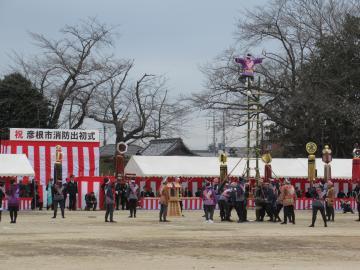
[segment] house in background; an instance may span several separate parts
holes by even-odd
[[[141,155],[148,156],[195,156],[197,155],[193,152],[186,146],[181,138],[172,138],[168,139],[159,139],[151,140],[147,146],[141,151]]]

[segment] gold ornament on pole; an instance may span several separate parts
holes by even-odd
[[[56,148],[55,156],[54,171],[54,181],[61,180],[62,180],[62,159],[63,155],[62,153],[62,149],[61,145],[57,145]]]
[[[261,156],[261,160],[265,163],[264,180],[265,182],[269,182],[269,181],[272,176],[272,171],[271,164],[272,158],[270,153],[266,153]]]
[[[308,142],[306,145],[306,150],[308,153],[308,181],[312,182],[315,181],[316,175],[315,157],[314,153],[315,154],[317,150],[317,145],[313,142]]]

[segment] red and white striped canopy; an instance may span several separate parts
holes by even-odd
[[[56,158],[55,154],[56,152],[56,145],[61,145],[63,157],[62,160],[62,175],[64,180],[72,174],[76,176],[99,176],[99,142],[77,142],[55,141],[13,141],[9,140],[7,141],[1,141],[0,153],[13,154],[24,154],[27,156],[30,163],[35,172],[35,178],[41,181],[41,184],[45,186],[49,179],[53,177],[54,173],[54,165]]]

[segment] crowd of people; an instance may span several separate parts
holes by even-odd
[[[219,208],[220,220],[224,222],[231,221],[232,210],[235,209],[238,223],[247,222],[247,204],[249,196],[255,199],[255,220],[262,223],[267,215],[269,222],[280,222],[280,224],[296,224],[296,220],[294,208],[296,199],[299,195],[299,191],[286,179],[281,182],[271,178],[268,183],[260,180],[256,186],[251,188],[244,178],[240,177],[236,180],[219,182],[216,177],[213,181],[206,181],[203,188],[196,191],[203,200],[205,223],[214,223],[214,214],[217,204]],[[101,188],[104,195],[105,222],[114,222],[114,210],[129,210],[129,218],[136,218],[138,204],[141,197],[160,197],[160,205],[159,222],[167,222],[167,211],[170,198],[170,192],[167,179],[163,180],[159,189],[154,193],[151,188],[140,191],[139,186],[135,183],[135,179],[131,179],[128,183],[119,176],[114,183],[109,178],[105,178]],[[323,181],[315,184],[311,184],[305,196],[312,199],[312,219],[310,227],[314,227],[319,211],[325,227],[329,221],[333,222],[335,218],[334,204],[335,198],[335,190],[331,181]],[[53,209],[53,218],[57,218],[57,210],[60,206],[62,218],[65,218],[65,203],[68,197],[68,209],[72,211],[76,210],[78,189],[74,175],[71,175],[68,182],[63,183],[60,179],[56,181],[50,180],[46,188],[47,192],[47,209]],[[6,195],[8,202],[8,208],[10,215],[11,223],[16,223],[19,206],[19,199],[24,193],[24,186],[20,180],[18,184],[11,179],[10,187],[5,191],[4,183],[0,183],[0,222],[2,211],[2,202]],[[34,179],[28,186],[33,199],[31,205],[32,210],[37,205],[42,203],[38,197],[38,186]],[[90,192],[85,195],[85,210],[96,210],[98,202],[94,192]],[[360,182],[351,193],[356,200],[360,219]],[[347,201],[341,200],[342,213],[355,213]],[[181,197],[188,194],[188,190],[183,189],[178,195],[182,213],[182,204]],[[283,218],[280,217],[280,212],[283,208]],[[179,177],[175,181],[181,182]]]

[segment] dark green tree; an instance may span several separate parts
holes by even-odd
[[[40,91],[34,87],[30,81],[18,73],[11,73],[13,74],[6,75],[3,80],[0,80],[0,128],[3,129],[14,127],[23,128],[44,128],[48,127],[48,124],[50,112],[49,104]]]
[[[276,125],[272,125],[269,134],[272,142],[281,142],[284,146],[284,156],[292,156],[296,153],[303,155],[305,143],[309,141],[314,141],[321,147],[329,143],[336,157],[350,157],[354,143],[359,140],[360,124],[360,30],[360,17],[347,16],[339,32],[335,34],[324,36],[317,42],[316,48],[309,59],[308,63],[303,66],[299,81],[298,91],[293,92],[285,101],[287,109],[281,117],[292,122],[291,128]]]

